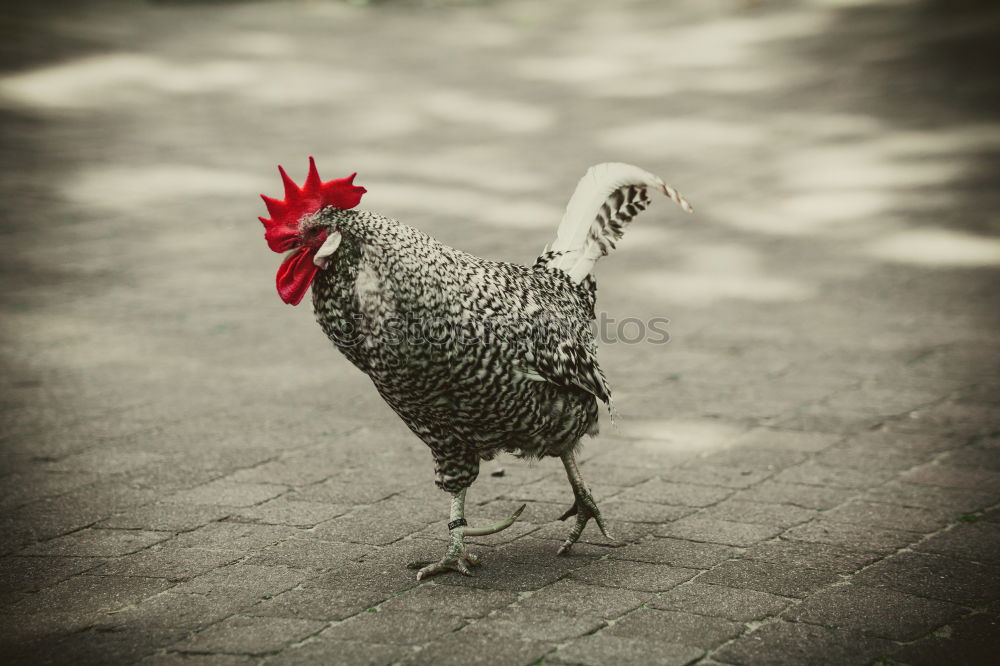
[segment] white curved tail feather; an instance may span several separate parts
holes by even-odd
[[[667,196],[689,213],[694,211],[689,203],[675,190],[666,184],[658,177],[638,167],[622,163],[602,163],[589,168],[578,184],[570,200],[558,229],[556,238],[546,251],[552,253],[546,262],[548,266],[564,270],[578,284],[592,271],[596,261],[615,247],[615,242],[622,237],[625,227],[636,215],[647,207],[650,201],[647,188],[655,188]]]

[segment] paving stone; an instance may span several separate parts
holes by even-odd
[[[518,548],[520,541],[500,548],[486,550],[481,545],[477,549],[482,566],[476,569],[473,576],[443,576],[437,580],[441,584],[490,589],[508,590],[524,592],[539,589],[565,576],[569,572],[594,562],[595,558],[588,556],[556,556],[554,549],[545,549],[540,551],[536,543],[525,551],[508,556]],[[533,552],[542,552],[539,557],[531,557]],[[414,571],[418,563],[410,565]],[[432,561],[438,559],[436,553]]]
[[[969,616],[961,619],[922,640],[904,646],[897,652],[893,652],[893,658],[900,663],[916,666],[937,666],[941,664],[953,664],[957,666],[976,666],[993,662],[1000,647],[1000,616],[986,613]]]
[[[178,594],[170,590],[163,593],[152,596],[136,604],[100,616],[95,626],[102,631],[140,631],[172,643],[186,636],[188,632],[202,628],[235,614],[247,604],[247,600],[231,595]]]
[[[427,528],[427,523],[400,517],[395,520],[373,521],[372,516],[364,513],[353,513],[320,524],[313,530],[312,535],[323,540],[336,541],[344,541],[376,545],[386,545]]]
[[[308,579],[310,573],[279,566],[260,566],[241,564],[233,564],[212,570],[174,587],[174,593],[212,595],[227,595],[244,599],[248,602],[275,595],[292,588]]]
[[[31,470],[25,473],[17,473],[8,475],[0,486],[0,508],[13,509],[42,498],[53,497],[96,482],[99,478],[96,474],[84,471],[54,471],[46,470]]]
[[[492,551],[497,558],[530,564],[543,564],[551,566],[575,568],[618,551],[619,544],[601,539],[601,546],[579,541],[567,552],[561,555],[556,554],[566,534],[561,535],[562,539],[554,539],[536,538],[537,531],[527,536],[516,540],[511,543],[501,545]],[[435,549],[432,553],[435,559],[440,553]]]
[[[638,502],[651,502],[655,503],[696,507],[708,506],[716,503],[731,495],[735,491],[726,488],[680,483],[674,483],[655,479],[626,490],[615,498]]]
[[[1,653],[8,663],[55,664],[70,664],[82,666],[103,666],[110,663],[120,664],[133,663],[153,653],[158,647],[150,635],[137,631],[106,632],[74,629],[71,633],[53,633],[43,637],[32,643],[15,646]]]
[[[482,617],[494,610],[508,606],[518,600],[518,593],[509,591],[474,589],[428,583],[418,586],[390,598],[379,607],[383,611],[401,611],[419,613],[437,613],[444,607],[452,614],[467,618]]]
[[[610,558],[671,565],[677,567],[708,569],[739,554],[739,550],[733,547],[711,543],[704,543],[672,538],[655,538],[611,551]]]
[[[856,583],[869,586],[887,587],[912,594],[969,606],[976,606],[992,601],[1000,596],[1000,569],[982,564],[935,555],[912,552],[904,552],[876,563],[858,574],[855,579]]]
[[[638,607],[653,597],[653,593],[594,586],[571,579],[563,579],[541,589],[530,596],[519,601],[518,607],[527,610],[535,608],[547,609],[612,619]]]
[[[661,472],[661,477],[664,481],[685,484],[693,484],[741,489],[751,486],[771,476],[769,471],[750,468],[733,468],[701,465],[693,467],[676,468]]]
[[[873,414],[869,411],[860,411],[854,412],[839,408],[835,408],[827,405],[813,404],[802,408],[791,416],[787,418],[779,418],[766,421],[766,424],[785,429],[797,429],[807,432],[819,431],[834,434],[856,434],[879,426],[883,422],[884,417]]]
[[[915,533],[822,520],[816,520],[791,528],[782,534],[782,538],[814,542],[857,548],[872,552],[887,553],[909,545],[921,537]]]
[[[661,536],[724,544],[735,546],[748,546],[781,533],[783,528],[770,525],[754,524],[707,518],[702,518],[700,513],[663,525],[655,531],[657,535]]]
[[[106,475],[127,472],[154,462],[163,460],[165,456],[143,451],[130,450],[125,447],[108,447],[106,448],[93,448],[87,451],[71,455],[48,464],[46,469],[57,472],[75,472],[82,471]]]
[[[943,511],[950,511],[957,515],[982,509],[995,503],[1000,495],[964,489],[919,485],[893,481],[883,485],[868,489],[865,494],[866,498],[876,502],[893,503],[903,506],[923,507]]]
[[[713,656],[726,663],[746,666],[762,663],[773,664],[777,666],[791,666],[801,664],[839,666],[868,664],[878,657],[891,653],[895,648],[894,644],[883,639],[863,636],[843,630],[804,624],[780,622],[766,624],[726,646]]]
[[[91,573],[103,576],[138,576],[160,578],[178,581],[188,579],[227,564],[235,562],[243,557],[243,553],[239,551],[215,551],[196,549],[164,548],[152,548],[110,560],[102,566]]]
[[[846,409],[853,411],[859,411],[886,416],[891,416],[922,408],[940,400],[942,395],[936,391],[932,391],[898,387],[882,388],[876,386],[866,385],[858,389],[852,388],[835,394],[826,404],[835,408]]]
[[[797,484],[850,489],[868,488],[887,481],[895,475],[892,471],[869,467],[863,470],[858,470],[840,467],[833,467],[813,462],[807,462],[782,471],[773,478],[775,482],[789,484]]]
[[[902,507],[889,503],[877,503],[854,501],[824,513],[822,519],[837,522],[841,522],[915,532],[931,533],[950,523],[953,517],[951,512],[938,510],[909,507]]]
[[[276,655],[267,658],[261,663],[270,666],[328,666],[335,663],[339,666],[385,666],[399,662],[413,651],[409,646],[384,644],[356,641],[338,640],[319,637],[287,649]]]
[[[551,644],[539,641],[527,640],[512,640],[510,636],[500,637],[483,632],[460,631],[442,638],[402,661],[403,664],[425,664],[431,666],[463,666],[475,664],[503,666],[518,666],[539,663],[553,649]]]
[[[162,503],[167,495],[221,478],[226,472],[207,466],[199,465],[201,457],[197,452],[186,451],[181,459],[175,459],[167,463],[159,463],[131,471],[128,475],[130,486],[155,491],[155,501]],[[248,455],[252,457],[252,452],[246,451]]]
[[[549,503],[570,505],[574,502],[571,488],[564,480],[560,481],[550,478],[546,478],[534,483],[511,487],[504,493],[504,498],[511,500]],[[595,491],[592,487],[596,500],[600,503],[603,489],[598,486]]]
[[[436,522],[444,522],[448,515],[448,497],[431,483],[431,488],[438,494],[432,499],[414,501],[408,498],[392,497],[380,501],[370,506],[360,507],[354,510],[354,515],[362,515],[376,522],[397,522],[403,519],[422,523],[426,525]],[[506,501],[493,499],[477,505],[469,510],[467,517],[472,524],[492,522],[507,518],[525,502]],[[534,507],[529,503],[528,510]],[[549,512],[551,507],[544,505]]]
[[[248,656],[219,654],[203,655],[180,653],[170,653],[152,655],[138,662],[136,666],[254,666],[258,663],[256,658]]]
[[[170,531],[176,532],[192,530],[212,522],[218,521],[228,517],[238,509],[231,507],[224,507],[213,505],[196,505],[157,504],[130,510],[110,517],[100,522],[99,526],[105,528],[114,528],[134,530]]]
[[[346,562],[359,560],[371,552],[371,548],[361,544],[324,541],[313,539],[294,537],[264,548],[246,559],[247,564],[271,566],[279,565],[297,568],[324,570],[338,567]]]
[[[338,474],[338,470],[334,466],[323,464],[312,456],[305,458],[293,452],[287,454],[280,459],[267,461],[253,467],[237,471],[228,477],[229,481],[244,484],[260,483],[265,484],[279,484],[287,486],[304,486],[323,481]]]
[[[756,448],[736,448],[718,452],[699,459],[696,464],[701,465],[732,467],[742,470],[752,470],[764,472],[774,472],[803,462],[807,457],[806,453],[797,451]]]
[[[269,617],[283,617],[330,621],[341,620],[352,616],[376,605],[383,601],[386,595],[373,592],[305,587],[307,588],[292,589],[272,597],[268,597],[258,603],[243,610],[243,615]]]
[[[561,542],[556,539],[543,539],[535,532],[508,545],[495,549],[505,557],[514,557],[529,561],[539,561],[543,558],[547,558],[558,552]],[[582,566],[586,561],[604,558],[624,547],[629,542],[619,541],[609,541],[603,540],[599,543],[583,540],[577,541],[570,550],[556,557],[568,560]]]
[[[654,469],[661,469],[675,465],[681,464],[690,458],[689,454],[675,449],[676,443],[666,439],[652,438],[620,439],[612,435],[602,435],[602,447],[606,447],[605,451],[593,459],[587,461],[596,464],[600,462],[607,462],[611,464],[634,467],[648,467]],[[625,417],[630,420],[637,417],[627,413]]]
[[[72,575],[92,570],[104,562],[102,558],[88,557],[31,557],[10,556],[0,558],[0,591],[35,591],[68,578]]]
[[[640,666],[653,663],[665,666],[684,666],[694,663],[704,654],[704,650],[692,646],[647,639],[616,636],[605,631],[578,639],[561,648],[550,657],[546,657],[545,662],[581,664],[588,666],[601,666],[612,663],[624,666]]]
[[[171,582],[155,578],[125,577],[111,578],[86,575],[78,575],[41,590],[10,607],[11,612],[30,614],[57,611],[61,613],[88,614],[113,610],[136,603],[171,587]]]
[[[165,544],[165,547],[192,548],[227,551],[236,550],[247,552],[257,551],[300,533],[296,528],[284,526],[261,525],[231,522],[211,523],[195,530],[179,535]]]
[[[754,487],[738,492],[732,496],[732,500],[741,501],[786,504],[808,509],[826,510],[835,507],[856,494],[855,490],[796,484],[782,483],[769,479]]]
[[[573,578],[582,582],[601,586],[648,592],[656,592],[669,589],[697,574],[698,570],[623,560],[604,560],[576,570],[570,574]]]
[[[941,464],[930,464],[912,470],[901,477],[902,482],[913,484],[975,490],[995,494],[1000,486],[1000,472],[988,469],[949,466]]]
[[[944,465],[958,467],[968,467],[991,470],[1000,472],[1000,448],[980,448],[966,447],[948,453],[939,462]]]
[[[880,456],[884,452],[891,457],[899,453],[908,454],[916,454],[933,456],[939,453],[953,449],[959,444],[952,436],[931,432],[923,432],[901,431],[890,428],[855,434],[843,443],[843,448]]]
[[[973,435],[990,434],[995,432],[996,422],[995,409],[990,405],[975,403],[961,403],[948,401],[914,411],[910,420],[902,423],[899,427],[920,432],[935,431],[965,435]]]
[[[539,641],[560,642],[592,633],[607,624],[602,618],[581,613],[559,611],[538,607],[529,609],[509,608],[496,612],[481,620],[462,632],[462,635],[484,633],[509,639],[513,636]]]
[[[1000,525],[988,522],[978,522],[974,523],[958,523],[954,528],[931,537],[913,547],[917,550],[962,558],[995,565],[1000,564]]]
[[[820,569],[826,569],[840,573],[852,573],[883,557],[876,553],[855,551],[827,544],[789,540],[773,540],[756,544],[747,549],[741,556],[746,559]]]
[[[705,649],[712,649],[739,635],[743,628],[741,624],[722,619],[675,611],[640,609],[625,616],[604,632],[611,635],[635,638],[654,637],[658,640]]]
[[[287,492],[287,487],[274,484],[235,483],[227,480],[218,480],[187,490],[181,491],[165,498],[165,502],[172,503],[201,505],[206,504],[216,504],[234,507],[247,507],[264,502]]]
[[[855,444],[847,444],[833,447],[817,455],[814,460],[824,466],[862,471],[874,469],[899,472],[906,470],[925,462],[934,454],[930,452],[915,452],[906,449],[888,448],[874,448],[866,447]]]
[[[334,589],[349,589],[362,591],[383,593],[387,596],[407,590],[416,585],[416,570],[406,568],[406,562],[390,562],[379,560],[375,561],[349,562],[344,563],[329,572],[310,578],[304,586]]]
[[[17,664],[27,662],[32,653],[47,654],[47,646],[60,640],[66,636],[85,631],[95,624],[96,619],[101,617],[102,611],[89,609],[81,610],[70,608],[53,607],[42,609],[34,613],[20,613],[5,609],[2,617],[3,631],[0,635],[0,655],[6,660],[2,663],[12,662]]]
[[[254,506],[237,510],[232,513],[232,520],[257,523],[303,527],[313,527],[320,523],[350,512],[350,507],[345,505],[334,505],[303,501],[291,501],[282,497]]]
[[[650,535],[657,529],[658,525],[653,523],[619,521],[613,518],[608,518],[607,526],[615,541],[613,542],[604,537],[593,521],[585,529],[578,543],[585,543],[610,548],[642,539]],[[568,522],[558,521],[542,525],[529,533],[532,538],[564,542],[571,528],[572,524]]]
[[[661,594],[648,602],[648,606],[655,609],[679,611],[724,618],[740,622],[747,622],[771,616],[775,616],[792,603],[790,599],[760,591],[692,582],[688,582]]]
[[[747,560],[732,560],[721,564],[697,578],[697,583],[719,584],[737,588],[744,588],[766,592],[782,596],[802,598],[839,579],[838,575],[830,570],[816,569],[789,565]]]
[[[655,476],[655,470],[648,467],[634,467],[606,464],[602,462],[598,464],[587,464],[581,466],[581,470],[587,480],[599,488],[606,485],[625,488],[634,486],[649,480]],[[559,481],[568,488],[564,476]]]
[[[786,619],[812,623],[830,627],[836,627],[899,641],[911,641],[924,635],[964,613],[962,608],[950,603],[917,597],[892,590],[849,585],[821,591],[808,598],[785,614]]]
[[[353,482],[349,484],[340,479],[332,479],[296,489],[285,497],[291,501],[306,501],[316,503],[324,503],[334,505],[353,505],[372,504],[396,494],[399,490],[378,482],[362,483]],[[444,506],[443,511],[448,507]]]
[[[171,537],[172,533],[134,530],[87,529],[40,543],[26,549],[23,553],[33,555],[95,557],[111,557],[137,552]]]
[[[633,522],[661,523],[679,519],[696,511],[694,507],[689,507],[612,499],[600,504],[602,514],[608,519]]]
[[[423,644],[440,636],[457,630],[466,624],[466,620],[459,616],[437,611],[430,622],[427,614],[404,611],[387,610],[383,611],[361,613],[353,618],[337,624],[323,632],[324,638],[395,644]]]
[[[211,626],[195,635],[172,646],[175,650],[191,652],[220,652],[234,654],[264,654],[277,651],[288,645],[298,642],[309,636],[322,630],[325,624],[318,621],[288,618],[234,616]]]
[[[770,525],[786,528],[810,520],[818,515],[816,511],[786,504],[775,504],[756,502],[750,502],[728,499],[714,506],[704,509],[698,513],[696,517],[735,522]]]
[[[756,428],[740,436],[736,441],[736,446],[767,450],[812,453],[818,452],[828,448],[843,438],[841,435],[819,432],[804,432],[796,430],[783,430],[767,428]]]

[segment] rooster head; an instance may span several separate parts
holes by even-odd
[[[284,186],[284,199],[280,200],[261,194],[271,218],[259,217],[265,228],[265,239],[273,252],[290,252],[277,271],[276,284],[279,295],[285,303],[296,305],[300,303],[320,267],[324,265],[329,252],[316,255],[328,240],[329,232],[323,227],[302,223],[311,216],[328,207],[346,210],[357,206],[366,190],[352,183],[356,175],[324,182],[319,178],[314,159],[310,157],[309,173],[301,188],[290,178],[282,167],[278,167]]]

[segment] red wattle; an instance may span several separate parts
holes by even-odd
[[[299,304],[308,290],[319,269],[313,262],[318,247],[302,247],[286,259],[279,267],[276,278],[276,284],[279,295],[284,302],[294,306]]]

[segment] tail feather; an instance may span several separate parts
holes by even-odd
[[[546,249],[545,262],[548,266],[563,270],[578,284],[591,272],[597,260],[615,248],[615,243],[621,238],[628,223],[650,204],[648,188],[653,186],[688,212],[693,212],[692,207],[679,193],[656,176],[635,166],[622,163],[603,163],[591,167],[579,182],[560,223],[555,241]]]

